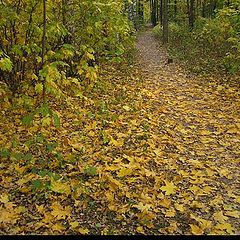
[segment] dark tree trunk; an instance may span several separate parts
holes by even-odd
[[[205,11],[206,5],[205,4],[205,0],[204,0],[202,4],[202,17],[204,17],[205,19],[206,15]]]
[[[211,18],[214,14],[215,8],[216,10],[217,1],[215,0],[211,0],[210,3],[210,5],[209,14]]]
[[[174,20],[176,23],[177,19],[177,0],[174,0]]]
[[[46,43],[46,0],[43,0],[43,27],[42,44],[42,60],[41,64],[43,68],[44,62],[45,51]],[[46,100],[46,83],[44,78],[43,80],[43,101],[45,104]]]
[[[167,44],[168,42],[168,0],[163,0],[163,44]]]
[[[160,0],[160,10],[159,8],[160,14],[160,24],[162,27],[163,23],[163,0]]]
[[[194,6],[195,0],[190,0],[189,11],[189,27],[191,32],[194,26],[194,17],[195,19],[194,14]]]
[[[156,0],[152,0],[152,5],[151,3],[152,7],[151,16],[153,26],[156,26],[157,22],[156,13]]]

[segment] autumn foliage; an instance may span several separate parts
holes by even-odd
[[[67,1],[11,0],[0,2],[0,189],[0,234],[5,235],[25,234],[58,235],[124,235],[142,234],[153,235],[201,235],[205,234],[224,235],[235,235],[239,233],[239,148],[239,88],[220,83],[216,78],[207,79],[192,75],[174,62],[166,65],[168,54],[165,49],[160,48],[152,34],[152,28],[136,33],[134,27],[143,21],[143,10],[148,7],[149,2],[139,1],[101,0]],[[137,5],[142,19],[135,24],[131,15]]]

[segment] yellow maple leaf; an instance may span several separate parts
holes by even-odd
[[[93,137],[95,136],[95,132],[91,130],[92,131],[88,132],[88,136]]]
[[[191,231],[192,233],[196,235],[203,235],[204,231],[199,227],[197,225],[191,224],[190,223]]]
[[[207,130],[201,130],[200,133],[202,135],[211,135],[213,133]]]
[[[136,232],[140,233],[145,234],[144,230],[142,226],[138,226],[136,229]]]
[[[168,228],[167,226],[167,229],[169,233],[173,233],[173,234],[177,231],[178,227],[176,222],[171,222],[169,226]]]
[[[144,173],[147,177],[151,176],[154,177],[156,176],[156,173],[147,169],[143,168],[142,168]]]
[[[50,126],[51,125],[51,121],[52,121],[51,117],[44,117],[41,122],[42,122],[42,126]]]
[[[20,212],[15,209],[11,208],[4,209],[6,208],[1,209],[0,207],[0,223],[8,223],[15,224],[20,217],[19,213]]]
[[[22,166],[24,167],[20,167],[19,164],[16,164],[15,166],[15,170],[21,174],[23,174],[23,173],[26,169],[26,167]]]
[[[134,119],[130,121],[131,123],[131,125],[135,126],[139,125],[138,124],[136,119]]]
[[[110,176],[108,176],[109,184],[110,189],[114,191],[115,191],[123,186],[119,181]]]
[[[124,143],[123,140],[120,140],[116,141],[112,136],[111,139],[109,143],[109,144],[114,146],[117,147],[122,147]]]
[[[185,210],[184,204],[180,204],[176,203],[174,205],[176,209],[177,210],[181,212],[184,212]]]
[[[234,125],[229,129],[228,128],[227,133],[232,134],[238,134],[239,132],[238,127],[237,129]]]
[[[55,181],[52,177],[51,180],[50,189],[55,192],[64,194],[68,195],[71,194],[71,188],[69,184],[68,183],[64,183],[60,181],[61,180]]]
[[[71,208],[72,207],[68,206],[64,208],[59,204],[61,203],[55,202],[52,204],[52,208],[51,215],[58,220],[62,219],[66,219],[66,217],[71,215]]]
[[[235,196],[236,200],[236,202],[240,204],[240,196]]]
[[[228,169],[224,168],[220,168],[218,171],[219,175],[222,177],[227,177],[230,173],[230,171]]]
[[[240,215],[239,211],[227,211],[226,210],[225,215],[228,216],[236,218],[239,218],[240,216]]]
[[[220,212],[214,213],[213,216],[214,220],[220,222],[220,223],[225,221],[228,220],[228,217],[223,215],[223,213],[221,210]]]
[[[127,176],[132,174],[132,169],[130,168],[122,168],[118,173],[117,175],[118,177],[122,177]]]
[[[51,213],[47,212],[48,213],[44,213],[44,218],[42,219],[40,224],[42,227],[41,223],[42,224],[46,225],[51,223],[52,222],[54,218],[52,214],[51,216]]]
[[[169,182],[165,180],[166,181],[164,181],[166,185],[161,187],[160,189],[163,191],[165,191],[165,195],[170,195],[176,192],[175,191],[176,186],[171,182]]]
[[[127,111],[130,111],[131,109],[129,106],[125,105],[124,107],[123,105],[123,109]]]
[[[43,213],[44,211],[44,205],[37,205],[36,203],[35,207],[36,205],[37,210],[39,213]]]
[[[212,139],[210,138],[205,137],[201,137],[200,140],[202,143],[206,144],[212,141]]]
[[[227,233],[232,234],[234,233],[234,229],[230,223],[219,223],[214,227],[217,229],[221,230],[225,230]]]
[[[164,152],[160,149],[155,149],[154,152],[157,156],[161,156],[163,153]]]
[[[210,229],[212,226],[212,222],[201,218],[199,218],[199,225],[201,228],[201,229],[205,230],[206,229]]]
[[[211,193],[213,188],[209,186],[204,186],[202,190],[203,192],[208,194]]]
[[[113,204],[108,204],[108,208],[112,211],[113,211],[117,212],[119,209],[116,205],[115,203]]]
[[[172,208],[171,208],[167,210],[165,214],[165,217],[175,217],[176,213],[176,211]]]
[[[194,185],[195,186],[192,186],[188,189],[194,194],[195,194],[200,191],[200,188],[198,186]]]
[[[190,204],[190,207],[202,209],[201,208],[203,209],[204,208],[204,204],[200,202],[196,201],[192,201]]]
[[[73,230],[74,229],[78,227],[79,225],[80,224],[76,221],[72,221],[74,222],[69,222],[70,228],[71,229]]]
[[[70,142],[71,147],[72,145],[73,151],[75,150],[80,151],[84,150],[84,146],[80,143],[74,143]]]
[[[79,228],[78,230],[81,234],[85,235],[89,233],[89,230],[86,228]]]
[[[144,204],[141,202],[140,201],[137,205],[133,205],[133,207],[135,207],[141,211],[141,212],[145,212],[149,210],[151,207],[151,205],[149,204]]]
[[[163,199],[158,202],[160,206],[162,206],[168,208],[169,208],[171,204],[171,200],[165,198]]]
[[[52,230],[59,232],[63,232],[65,229],[63,225],[58,223],[54,224],[51,228],[52,228]]]
[[[5,204],[5,203],[9,202],[9,198],[7,193],[3,193],[0,197],[0,202],[1,202]]]

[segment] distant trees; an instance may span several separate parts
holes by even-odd
[[[240,67],[240,39],[239,34],[240,24],[240,9],[239,0],[166,0],[151,0],[149,3],[151,7],[151,20],[153,25],[157,25],[155,29],[158,31],[164,44],[168,42],[168,38],[177,45],[182,45],[180,46],[185,55],[188,51],[187,45],[190,44],[195,45],[188,48],[193,50],[188,53],[189,56],[194,56],[193,52],[200,55],[195,59],[200,59],[200,57],[212,55],[213,60],[210,64],[216,64],[218,60],[219,67],[226,70],[225,71],[233,73],[239,71]],[[203,66],[208,61],[203,59]]]
[[[124,12],[127,13],[128,17],[129,20],[133,22],[135,28],[138,29],[141,24],[142,26],[142,24],[144,20],[144,5],[143,1],[145,0],[134,0],[130,2],[131,1],[125,0],[124,1]]]

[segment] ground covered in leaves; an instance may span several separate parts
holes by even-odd
[[[0,146],[1,150],[0,175],[1,180],[0,193],[0,234],[232,234],[239,234],[239,211],[240,195],[239,188],[240,104],[239,89],[226,85],[222,85],[213,79],[202,79],[191,76],[174,63],[166,64],[167,53],[158,47],[149,30],[139,35],[137,45],[139,53],[135,63],[125,63],[120,66],[112,65],[105,66],[98,83],[82,88],[83,94],[78,97],[69,97],[60,103],[52,101],[51,104],[61,117],[61,127],[55,128],[50,119],[35,118],[32,127],[22,125],[22,119],[27,111],[23,109],[9,107],[7,103],[2,102],[0,129]]]

